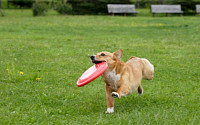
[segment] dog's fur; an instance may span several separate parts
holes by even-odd
[[[143,93],[143,89],[141,85],[142,78],[149,80],[153,79],[154,66],[146,59],[142,58],[135,57],[133,56],[125,63],[121,60],[120,59],[123,53],[123,49],[120,49],[113,53],[107,52],[101,52],[91,57],[92,62],[97,64],[104,61],[108,63],[108,67],[105,72],[101,75],[103,79],[105,82],[107,101],[107,113],[113,113],[114,111],[114,98],[121,98],[122,96],[126,96],[132,93],[137,90],[140,95],[144,94]]]

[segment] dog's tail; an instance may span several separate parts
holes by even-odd
[[[153,79],[154,67],[147,59],[143,58],[140,60],[142,60],[143,66],[143,78],[148,80],[152,80]]]

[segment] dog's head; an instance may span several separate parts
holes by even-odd
[[[104,51],[104,52],[97,53],[97,54],[90,57],[92,62],[93,63],[97,64],[103,62],[108,62],[106,63],[111,64],[118,60],[122,57],[123,51],[124,50],[120,49],[116,51],[117,52],[112,53]]]

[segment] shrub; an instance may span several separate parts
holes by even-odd
[[[36,0],[8,0],[8,5],[10,3],[16,6],[19,6],[21,8],[26,7],[31,8],[31,7],[35,1]]]
[[[43,3],[38,2],[34,3],[32,7],[33,15],[34,16],[45,16],[48,11],[48,8],[46,4],[44,3]]]
[[[184,14],[189,15],[196,14],[196,10],[195,6],[196,4],[200,4],[200,0],[178,0],[176,1],[172,1],[170,2],[169,0],[169,3],[174,4],[180,4],[182,9],[184,12]]]
[[[56,6],[55,10],[59,13],[65,15],[65,14],[69,14],[72,10],[72,8],[71,4],[64,3],[62,4],[63,3],[58,3]]]
[[[109,13],[107,11],[107,4],[129,4],[133,3],[131,1],[133,0],[67,0],[69,1],[67,2],[71,4],[73,9],[72,14],[105,14]]]

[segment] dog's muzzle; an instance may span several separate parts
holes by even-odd
[[[91,56],[90,58],[92,61],[95,60],[95,56]]]
[[[93,63],[97,64],[103,62],[101,61],[96,60],[95,56],[91,56],[90,58],[92,62]]]

